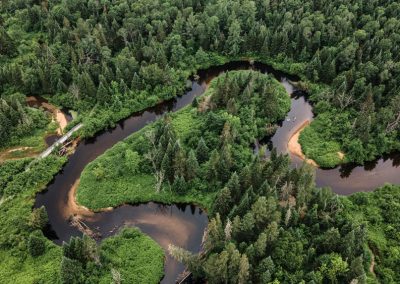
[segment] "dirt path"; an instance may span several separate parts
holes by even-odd
[[[0,162],[8,160],[12,160],[24,158],[29,157],[33,157],[37,156],[38,153],[34,151],[33,152],[33,147],[13,147],[15,148],[10,148],[5,150],[2,152],[0,152]],[[16,156],[15,157],[15,152],[21,152],[22,157],[18,155]]]
[[[372,251],[371,249],[371,263],[369,269],[370,272],[375,276],[376,276],[374,269],[375,267],[375,256],[373,252]]]
[[[318,165],[314,160],[306,158],[306,157],[302,151],[301,145],[300,144],[298,140],[301,132],[304,128],[310,124],[310,120],[307,120],[299,127],[291,137],[288,142],[288,149],[290,153],[300,158],[306,162],[307,163],[315,167],[318,167]]]

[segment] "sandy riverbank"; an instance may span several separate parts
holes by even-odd
[[[30,96],[26,98],[26,100],[27,104],[34,107],[42,107],[46,110],[52,114],[54,120],[58,122],[59,126],[57,130],[57,135],[62,135],[64,130],[68,123],[67,116],[59,109],[55,106],[47,102],[47,100],[43,98],[39,97]]]
[[[68,200],[67,205],[64,211],[64,218],[68,218],[72,216],[78,216],[86,218],[94,217],[95,213],[88,208],[79,204],[78,203],[76,199],[76,195],[78,187],[79,187],[80,179],[79,179],[75,181],[68,193]],[[112,207],[108,207],[97,211],[97,212],[101,212],[113,210],[113,208]]]
[[[318,167],[318,165],[314,160],[310,159],[307,158],[302,151],[301,145],[300,145],[299,141],[299,137],[301,132],[304,128],[310,124],[310,120],[307,120],[299,127],[291,137],[288,142],[287,146],[290,153],[300,158],[306,162],[307,163],[315,167]]]
[[[54,114],[54,117],[58,123],[59,124],[59,128],[57,129],[57,133],[58,135],[62,135],[64,131],[64,130],[68,123],[66,115],[63,113],[58,109],[57,109]]]

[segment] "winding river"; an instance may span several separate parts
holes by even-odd
[[[194,98],[204,93],[208,82],[222,72],[232,70],[247,69],[251,68],[274,75],[283,85],[291,96],[291,110],[271,140],[271,144],[281,153],[288,153],[287,143],[290,138],[304,122],[313,118],[312,107],[307,101],[303,93],[296,90],[288,81],[296,81],[296,77],[277,71],[266,65],[257,63],[251,64],[246,61],[239,61],[199,71],[197,80],[191,79],[191,90],[182,96],[141,112],[137,113],[122,121],[113,129],[102,132],[95,137],[81,142],[74,153],[63,168],[48,186],[47,190],[37,195],[35,207],[45,206],[49,217],[49,225],[45,232],[48,237],[58,244],[69,240],[71,236],[77,236],[83,234],[74,227],[70,225],[68,213],[69,196],[74,184],[78,181],[82,171],[86,165],[116,143],[161,117],[165,112],[176,111],[191,103]],[[165,249],[171,243],[195,252],[200,251],[203,233],[208,221],[207,216],[201,209],[190,205],[176,205],[170,206],[152,203],[137,205],[124,205],[109,211],[94,214],[85,217],[84,222],[93,230],[101,234],[101,238],[105,238],[115,234],[123,226],[128,225],[136,226],[155,240]],[[316,169],[316,180],[317,186],[330,186],[337,194],[349,194],[359,191],[368,191],[382,185],[386,182],[395,183],[400,183],[399,167],[400,163],[400,155],[392,155],[363,166],[345,165],[332,170]],[[165,276],[161,283],[174,283],[175,278],[184,270],[183,266],[168,256],[165,262]],[[299,166],[304,162],[299,158],[291,154],[292,166]]]

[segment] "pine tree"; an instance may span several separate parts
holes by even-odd
[[[193,179],[197,176],[199,169],[199,165],[194,151],[192,150],[190,150],[188,156],[188,158],[186,164],[186,176],[188,180],[192,180]]]
[[[47,225],[48,221],[48,217],[47,212],[44,206],[41,206],[43,207],[33,209],[33,210],[30,217],[29,224],[33,229],[42,229]]]
[[[214,180],[218,178],[218,171],[219,161],[220,159],[218,151],[215,148],[211,153],[210,159],[208,165],[208,171],[207,175],[209,180]]]
[[[99,86],[97,90],[96,96],[98,101],[102,104],[104,104],[108,101],[109,97],[109,91],[103,83],[104,82],[100,82]]]
[[[184,151],[181,147],[180,142],[181,141],[177,140],[176,141],[173,148],[173,163],[172,165],[174,169],[174,175],[177,176],[185,176],[186,174],[186,156]]]
[[[64,256],[61,261],[60,278],[62,284],[77,284],[81,283],[82,273],[83,271],[81,263],[78,261]]]
[[[197,159],[200,164],[203,163],[208,160],[209,154],[209,149],[206,144],[203,138],[201,138],[198,143],[198,145],[196,149],[196,155]]]
[[[245,190],[251,186],[251,170],[249,166],[247,165],[241,170],[240,175],[241,189]]]
[[[185,194],[187,190],[187,185],[185,180],[183,176],[180,176],[176,177],[173,183],[172,187],[174,191],[175,192],[181,195]]]
[[[36,257],[42,255],[45,251],[46,247],[45,243],[45,239],[41,231],[37,231],[30,234],[28,241],[28,249],[31,256]]]
[[[84,72],[79,76],[78,83],[79,90],[87,97],[94,97],[97,93],[97,91],[92,79],[90,75],[86,72]]]
[[[233,200],[237,200],[239,199],[241,195],[241,191],[239,177],[235,171],[231,176],[228,182],[227,182],[226,186],[230,191]]]
[[[232,208],[232,201],[231,192],[229,188],[225,186],[218,194],[214,202],[213,207],[213,214],[219,213],[223,219],[224,218],[229,214],[229,213]]]
[[[224,244],[225,240],[225,234],[223,225],[219,214],[217,213],[215,217],[209,223],[207,229],[207,237],[205,243],[205,249],[207,250],[215,248],[222,248]]]
[[[165,173],[165,177],[171,182],[173,182],[175,173],[174,166],[173,167],[174,154],[173,147],[171,143],[169,143],[165,152],[161,165],[161,170]]]
[[[231,149],[230,145],[225,145],[222,149],[220,156],[220,157],[217,168],[218,170],[218,174],[221,181],[224,182],[228,181],[230,177],[231,169],[233,165],[231,150]]]
[[[241,257],[240,262],[238,276],[238,284],[243,284],[248,283],[249,275],[249,269],[250,267],[248,259],[245,253]]]

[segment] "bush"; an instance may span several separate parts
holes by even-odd
[[[39,231],[35,231],[29,236],[28,245],[28,249],[31,256],[36,257],[42,255],[45,251],[46,247],[45,242],[46,242],[45,238],[41,232]]]

